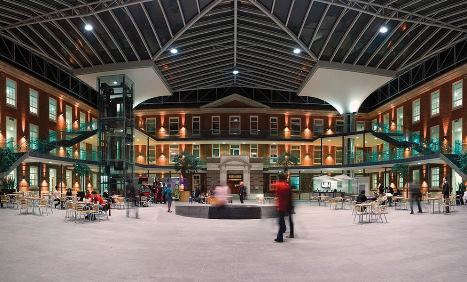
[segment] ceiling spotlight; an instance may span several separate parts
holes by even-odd
[[[300,54],[301,53],[301,49],[297,48],[294,48],[293,51],[294,54]]]
[[[385,34],[388,30],[389,29],[385,26],[381,26],[383,27],[380,27],[379,32]]]
[[[117,81],[113,81],[113,85],[117,85],[119,83]]]
[[[238,70],[234,70],[231,72],[235,75],[236,75],[240,72]]]
[[[85,30],[88,31],[92,31],[93,30],[93,26],[90,24],[86,24],[84,27]]]
[[[175,48],[171,48],[173,49],[170,49],[170,53],[173,54],[177,54],[178,52],[179,51]]]

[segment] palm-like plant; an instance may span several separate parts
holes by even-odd
[[[194,156],[191,154],[186,152],[182,152],[182,153],[174,158],[174,166],[175,170],[181,174],[181,180],[182,178],[181,184],[185,182],[184,180],[186,176],[190,175],[197,172],[201,167],[201,162],[199,158]]]
[[[299,160],[296,156],[292,155],[287,152],[278,157],[278,161],[277,162],[280,167],[282,167],[284,173],[287,174],[290,166],[298,164]]]
[[[80,162],[76,162],[74,165],[74,167],[73,172],[79,176],[80,176],[81,187],[84,192],[85,188],[85,180],[84,182],[85,176],[91,175],[91,170],[87,164]]]

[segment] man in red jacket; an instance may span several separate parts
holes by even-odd
[[[277,236],[274,242],[283,242],[283,234],[286,230],[285,220],[284,218],[290,209],[291,198],[291,189],[289,185],[286,181],[286,174],[279,174],[279,181],[275,183],[276,191],[276,200],[277,198],[276,206],[278,214],[279,219],[278,220],[279,228]]]

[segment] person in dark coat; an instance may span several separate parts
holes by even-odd
[[[450,205],[449,201],[451,189],[446,177],[444,177],[443,180],[442,187],[442,191],[445,204],[446,208],[446,210],[445,208],[446,213],[450,213],[450,208],[449,203]]]
[[[361,190],[359,194],[356,199],[356,203],[358,204],[366,202],[368,200],[365,194],[365,190]]]
[[[384,187],[382,183],[379,183],[378,189],[379,195],[383,195],[384,193]]]
[[[420,187],[418,183],[412,183],[414,182],[410,183],[408,187],[409,189],[409,196],[411,213],[409,214],[414,214],[413,209],[414,202],[417,202],[418,209],[418,213],[422,213],[421,203],[420,200],[421,196]]]
[[[247,193],[246,192],[246,187],[245,187],[243,182],[240,182],[239,187],[239,193],[240,201],[243,205],[244,201],[244,199]]]

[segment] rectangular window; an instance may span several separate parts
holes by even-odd
[[[337,120],[335,126],[336,133],[343,133],[344,131],[344,121],[342,120]]]
[[[38,126],[33,124],[29,124],[29,145],[30,149],[34,150],[38,149],[39,129],[39,127]]]
[[[72,131],[73,126],[72,115],[72,107],[66,104],[65,109],[66,107],[65,114],[66,130],[68,131]]]
[[[234,144],[230,145],[230,155],[233,156],[239,156],[240,154],[240,145],[238,144]]]
[[[412,123],[416,123],[420,121],[420,99],[418,99],[412,102]]]
[[[301,149],[299,145],[293,145],[291,146],[291,150],[290,154],[298,159],[298,164],[302,163],[301,162]]]
[[[240,135],[241,129],[240,120],[240,116],[229,116],[229,134],[232,135]]]
[[[253,135],[257,135],[258,133],[258,116],[250,116],[250,134]]]
[[[273,136],[277,136],[278,134],[278,118],[276,117],[270,117],[270,135]]]
[[[439,90],[438,91],[432,92],[431,95],[431,116],[434,116],[439,114],[440,93]]]
[[[213,144],[212,147],[212,157],[215,158],[219,158],[220,156],[220,144]]]
[[[370,175],[372,176],[371,177],[372,189],[377,189],[378,187],[378,174],[374,173]]]
[[[372,122],[372,130],[377,131],[379,126],[378,127],[378,123],[377,119],[373,119]]]
[[[192,178],[192,186],[193,190],[195,190],[200,189],[201,183],[201,178],[199,174],[194,174]]]
[[[404,123],[404,108],[402,107],[398,107],[396,111],[396,123],[398,131],[402,131]]]
[[[70,170],[66,170],[65,173],[66,183],[66,187],[68,188],[72,188],[72,171]]]
[[[29,109],[30,113],[35,114],[37,115],[38,113],[38,91],[37,91],[33,89],[29,89]]]
[[[322,160],[322,156],[321,147],[319,146],[314,146],[313,149],[313,156],[314,164],[321,164]]]
[[[322,119],[314,119],[313,122],[313,134],[316,135],[321,135],[323,133],[324,129],[324,120]]]
[[[416,169],[412,171],[412,182],[416,184],[420,184],[420,171],[417,169]]]
[[[192,119],[192,135],[195,136],[199,136],[200,134],[200,117],[198,116],[193,116]]]
[[[463,84],[462,80],[454,83],[453,82],[452,89],[452,102],[453,108],[460,107],[461,107],[463,102],[462,99],[463,93],[463,89],[462,91]]]
[[[156,146],[152,145],[151,144],[148,148],[148,163],[151,164],[155,164],[156,162]]]
[[[363,121],[358,121],[356,124],[356,131],[364,131],[365,129],[365,122]]]
[[[193,144],[192,149],[192,155],[197,158],[200,158],[200,145],[198,144]]]
[[[79,129],[82,131],[84,131],[88,129],[87,127],[86,120],[86,113],[81,111],[80,110],[79,121],[80,119]]]
[[[296,191],[300,190],[300,176],[298,175],[290,175],[289,180],[289,182],[291,189]]]
[[[179,118],[177,117],[170,117],[169,120],[169,134],[171,135],[175,135],[179,134]]]
[[[49,119],[53,121],[56,121],[57,117],[57,100],[51,97],[49,97]]]
[[[213,135],[219,135],[220,133],[220,116],[212,116],[211,130]]]
[[[404,178],[399,175],[398,187],[399,189],[403,189],[404,185]]]
[[[16,90],[17,86],[16,81],[6,78],[6,103],[11,106],[16,107]]]
[[[148,134],[152,134],[155,135],[156,133],[156,118],[147,118],[146,121],[146,131]]]
[[[273,164],[277,163],[278,157],[278,146],[276,145],[270,145],[270,163]]]
[[[29,169],[29,185],[37,187],[38,185],[38,167],[36,166],[30,166]]]
[[[250,156],[251,158],[255,158],[258,157],[258,144],[250,144]]]
[[[179,146],[175,144],[176,145],[171,144],[169,148],[169,152],[170,156],[169,163],[171,164],[175,163],[175,156],[176,158],[179,154]]]
[[[431,188],[439,188],[440,184],[440,171],[439,167],[433,167],[435,168],[431,168]]]
[[[432,143],[438,143],[439,141],[439,125],[437,125],[430,128],[430,139]]]
[[[335,163],[338,164],[342,164],[342,147],[336,147],[335,152]]]
[[[291,135],[296,136],[302,135],[301,134],[301,119],[299,118],[291,118]]]

